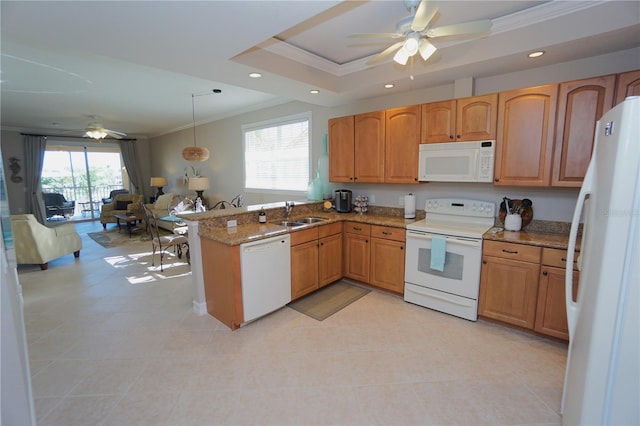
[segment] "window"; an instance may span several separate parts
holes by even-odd
[[[242,127],[244,146],[245,188],[249,190],[274,191],[306,191],[309,180],[310,149],[309,134],[310,113],[303,114],[266,122],[250,124]]]

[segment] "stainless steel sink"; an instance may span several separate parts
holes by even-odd
[[[290,227],[295,227],[304,226],[308,224],[300,221],[295,221],[283,220],[285,221],[280,221],[272,222],[273,224],[281,226]]]
[[[301,218],[294,220],[297,222],[301,222],[307,224],[311,224],[320,222],[328,220],[326,218],[318,217],[307,217],[305,218]]]

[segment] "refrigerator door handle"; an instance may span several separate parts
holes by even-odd
[[[593,163],[589,164],[578,198],[571,225],[568,243],[567,254],[567,267],[565,271],[565,298],[569,336],[570,342],[575,332],[577,317],[578,303],[573,301],[573,271],[571,265],[573,265],[577,238],[577,233],[581,216],[588,196],[592,194],[594,184],[593,173]],[[589,218],[585,217],[583,229],[583,235],[586,235]],[[578,270],[582,269],[581,256],[579,256],[577,264]],[[583,253],[585,238],[581,240],[581,254]]]

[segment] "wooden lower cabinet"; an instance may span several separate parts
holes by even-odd
[[[298,298],[318,289],[318,243],[317,238],[315,240],[300,244],[291,247],[291,292],[292,300]]]
[[[292,300],[303,296],[316,290],[321,287],[338,280],[342,277],[342,223],[333,223],[291,233],[291,286]]]
[[[349,278],[367,283],[369,282],[370,259],[369,236],[349,233],[345,231],[344,238],[344,276]]]
[[[405,229],[397,228],[364,224],[353,222],[346,222],[344,230],[344,276],[349,278],[400,294],[404,293]]]
[[[322,287],[341,279],[343,274],[342,263],[343,252],[342,231],[340,226],[340,233],[321,238],[319,240],[318,260],[319,264],[318,286]]]
[[[485,256],[483,260],[481,278],[481,288],[479,304],[479,315],[522,327],[532,329],[534,325],[538,287],[539,264],[515,260]]]
[[[538,299],[535,326],[534,331],[569,341],[567,318],[566,313],[565,288],[565,269],[561,268],[546,266],[542,266],[540,275]],[[573,271],[573,295],[574,299],[577,291],[579,276],[578,271]]]
[[[569,340],[566,315],[565,284],[566,250],[544,248],[511,243],[484,241],[479,308],[479,315],[524,328],[563,340]],[[574,260],[573,269],[573,298],[575,301],[579,280],[579,274]]]

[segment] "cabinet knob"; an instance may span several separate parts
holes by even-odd
[[[543,271],[543,275],[546,276],[548,275],[548,271]]]
[[[404,246],[400,246],[400,250],[404,250]]]
[[[483,259],[482,263],[485,264],[487,264],[487,261]]]
[[[499,178],[495,178],[494,180],[495,182],[499,182]]]
[[[459,140],[461,137],[460,135],[456,135],[456,136]]]
[[[453,135],[451,135],[449,136],[450,140],[453,140]]]

